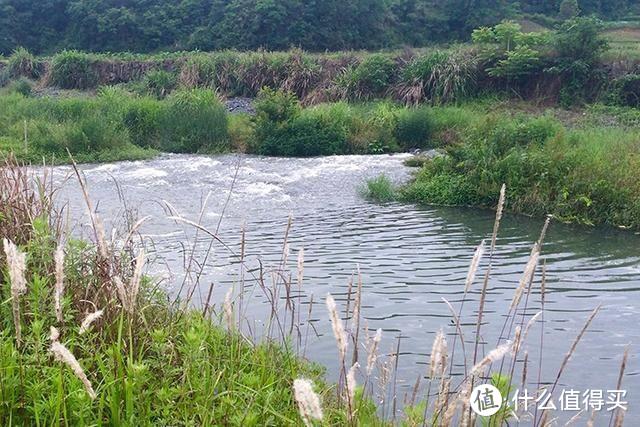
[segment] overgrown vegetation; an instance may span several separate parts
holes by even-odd
[[[486,114],[470,109],[461,117],[466,123],[452,134],[452,127],[439,128],[437,124],[435,141],[443,141],[447,155],[426,162],[412,183],[402,190],[402,198],[407,201],[452,205],[492,206],[496,203],[495,194],[503,183],[507,184],[509,199],[507,206],[509,210],[536,216],[552,214],[560,220],[594,224],[605,224],[633,228],[640,228],[640,179],[637,174],[640,148],[640,132],[623,124],[617,126],[592,124],[587,119],[576,127],[568,128],[551,116],[506,115],[504,111]],[[626,120],[629,112],[621,115],[620,121]]]
[[[215,90],[222,96],[242,96],[255,97],[264,87],[292,92],[306,105],[342,100],[359,101],[388,98],[410,105],[425,103],[436,105],[463,101],[490,93],[534,99],[546,102],[559,102],[566,106],[601,101],[625,103],[634,92],[628,84],[616,84],[638,76],[634,61],[609,63],[606,54],[609,43],[603,34],[604,24],[594,18],[577,17],[566,21],[555,30],[526,32],[520,23],[505,21],[492,27],[481,27],[472,32],[472,44],[436,49],[426,49],[371,53],[365,52],[347,52],[315,54],[295,49],[285,52],[248,52],[228,51],[163,54],[150,56],[130,55],[101,55],[72,51],[63,51],[46,60],[36,58],[24,49],[19,49],[10,56],[0,82],[23,77],[31,79],[40,77],[39,87],[53,86],[66,89],[92,90],[105,85],[123,84],[132,91],[162,99],[173,91],[188,88],[203,88]]]
[[[67,149],[80,161],[112,161],[122,159],[136,159],[152,156],[159,150],[174,152],[221,152],[229,149],[226,110],[212,91],[201,89],[176,92],[163,102],[149,97],[137,97],[116,88],[107,87],[100,90],[96,97],[48,98],[25,98],[25,91],[0,96],[0,150],[6,153],[13,150],[19,158],[39,163],[43,157],[55,162],[68,162]]]
[[[46,177],[34,182],[32,176],[9,162],[0,166],[0,227],[4,241],[0,266],[0,291],[3,301],[12,302],[0,305],[0,425],[54,424],[183,425],[296,425],[300,420],[291,383],[301,376],[312,381],[323,402],[324,416],[328,423],[338,425],[346,422],[345,411],[337,405],[332,387],[323,381],[321,368],[299,358],[290,350],[270,342],[254,344],[230,323],[227,328],[220,325],[211,309],[186,311],[157,288],[150,278],[143,276],[144,252],[135,248],[130,235],[121,248],[105,238],[98,222],[94,222],[95,245],[63,234],[64,227],[52,203],[55,191]],[[363,418],[376,416],[363,407]]]

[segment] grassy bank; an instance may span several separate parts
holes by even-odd
[[[163,99],[132,93],[120,88],[104,87],[95,96],[43,97],[26,96],[16,90],[0,95],[0,152],[13,152],[19,159],[39,163],[45,158],[49,162],[69,162],[67,150],[80,162],[92,162],[139,159],[152,156],[159,152],[198,153],[218,153],[232,151],[284,156],[307,156],[341,154],[375,154],[402,151],[426,146],[431,131],[427,107],[407,109],[390,102],[360,104],[336,103],[304,108],[293,93],[264,89],[256,99],[256,117],[243,114],[228,114],[215,93],[206,89],[194,89],[177,91]]]
[[[613,109],[600,106],[570,114],[561,110],[549,110],[542,116],[525,104],[509,104],[502,105],[472,104],[461,107],[448,107],[431,110],[432,132],[431,145],[441,148],[443,154],[431,159],[417,157],[411,160],[414,166],[420,166],[412,183],[394,192],[396,199],[411,202],[432,204],[494,207],[497,203],[496,195],[503,183],[507,185],[508,199],[507,210],[541,217],[550,213],[560,220],[592,224],[603,224],[636,229],[640,228],[640,132],[636,129],[640,116],[635,109]],[[389,200],[390,182],[380,179],[369,184],[368,198]]]
[[[335,386],[324,381],[322,369],[298,356],[288,344],[267,340],[256,344],[237,329],[238,309],[233,301],[197,310],[188,309],[179,301],[170,300],[143,271],[145,260],[144,251],[133,248],[132,239],[120,240],[123,246],[105,239],[98,217],[93,213],[95,244],[64,234],[64,226],[52,203],[55,190],[46,179],[38,180],[10,163],[0,166],[0,233],[4,238],[0,269],[0,291],[4,303],[0,305],[0,425],[299,425],[301,421],[293,386],[296,379],[308,380],[319,397],[325,425],[345,425],[351,417],[336,396]],[[351,402],[359,408],[358,420],[375,423],[375,408],[358,394]]]
[[[477,28],[471,36],[472,42],[453,46],[376,52],[355,51],[318,54],[295,50],[284,52],[243,52],[233,51],[164,53],[155,55],[107,54],[92,54],[75,51],[64,51],[49,57],[36,57],[19,48],[5,61],[0,61],[0,86],[22,77],[34,80],[39,88],[52,87],[67,89],[93,90],[104,85],[125,85],[132,91],[164,97],[175,89],[210,88],[227,97],[242,96],[255,97],[262,88],[291,91],[306,105],[338,101],[362,101],[384,98],[412,105],[423,103],[438,104],[468,99],[480,95],[503,93],[513,96],[569,105],[606,100],[613,103],[638,105],[639,94],[637,69],[638,57],[623,50],[631,49],[637,30],[632,28],[609,29],[593,18],[576,18],[557,25],[554,29],[540,27],[532,30],[512,21],[506,21],[493,27]]]
[[[21,159],[40,163],[43,157],[49,162],[68,162],[67,150],[80,161],[109,161],[150,157],[159,151],[180,152],[220,152],[229,150],[229,142],[226,110],[212,91],[203,90],[188,90],[177,92],[165,100],[134,96],[116,88],[105,87],[94,97],[85,96],[32,98],[16,92],[0,96],[0,150],[6,153],[12,151]]]

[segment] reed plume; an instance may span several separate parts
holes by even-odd
[[[496,214],[492,236],[490,251],[490,256],[492,256],[494,252],[496,244],[497,236],[504,208],[506,197],[506,184],[503,184],[500,191],[499,199],[496,211]]]
[[[484,367],[492,363],[499,361],[513,349],[513,341],[507,341],[494,349],[487,354],[481,361],[474,365],[470,372],[470,377],[474,377],[479,375]]]
[[[539,243],[535,243],[524,271],[523,275],[522,275],[515,293],[510,306],[510,310],[515,309],[519,304],[524,290],[533,279],[534,274],[539,261],[540,251]]]
[[[382,335],[382,328],[377,328],[375,336],[371,340],[369,344],[366,371],[368,376],[370,376],[373,370],[376,361],[378,356],[377,351]]]
[[[20,297],[25,294],[27,290],[25,274],[26,268],[26,254],[20,251],[14,243],[5,238],[3,242],[4,249],[6,256],[8,270],[11,283],[10,289],[12,304],[12,308],[17,345],[20,346],[22,341],[21,332]]]
[[[429,377],[433,379],[439,376],[443,376],[447,366],[448,350],[446,339],[442,330],[440,330],[436,335],[432,347],[430,361]]]
[[[79,331],[80,336],[81,335],[87,332],[93,323],[102,317],[103,313],[103,310],[98,310],[94,312],[87,315],[81,324]]]
[[[348,346],[347,337],[342,320],[339,315],[335,300],[329,292],[327,295],[326,302],[330,317],[334,336],[336,340],[338,350],[340,358],[341,367],[344,363]]]
[[[232,300],[233,288],[228,288],[230,289],[226,292],[223,306],[224,316],[225,322],[228,329],[230,331],[234,329],[234,318]]]
[[[355,395],[357,383],[356,380],[356,371],[360,366],[357,361],[349,370],[346,377],[346,388],[349,410],[350,408],[350,418],[354,417],[355,403]]]
[[[299,413],[306,427],[312,426],[312,420],[322,421],[323,417],[323,413],[319,397],[313,390],[312,384],[310,380],[300,378],[293,381],[294,397],[298,406]]]
[[[480,245],[476,249],[469,268],[465,284],[465,288],[464,290],[465,294],[468,292],[471,286],[474,281],[478,267],[485,250],[485,242],[483,239]]]
[[[59,342],[59,332],[56,327],[51,327],[51,331],[50,338],[51,342],[50,351],[56,360],[65,363],[73,372],[76,376],[83,384],[87,392],[92,400],[96,398],[96,394],[91,384],[84,371],[75,357],[63,344]]]

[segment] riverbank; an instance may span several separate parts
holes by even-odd
[[[440,149],[430,157],[418,156],[407,161],[408,165],[417,166],[415,177],[408,185],[396,188],[383,177],[370,182],[364,195],[375,200],[399,200],[412,203],[441,205],[494,207],[497,203],[496,191],[505,183],[509,197],[507,209],[514,212],[540,217],[550,214],[558,220],[593,225],[604,224],[621,228],[638,229],[640,225],[640,179],[639,175],[640,135],[637,129],[640,117],[637,110],[595,106],[577,113],[550,110],[544,115],[531,114],[526,105],[507,104],[497,108],[488,106],[450,107],[432,110],[432,147]]]
[[[352,394],[346,398],[353,410],[348,410],[342,393],[324,379],[323,369],[295,353],[293,336],[255,341],[242,330],[242,300],[227,294],[224,303],[208,301],[204,307],[192,308],[187,299],[175,300],[159,288],[156,279],[145,275],[147,260],[144,251],[132,244],[140,223],[122,231],[117,241],[106,238],[97,214],[91,214],[93,242],[65,234],[66,226],[53,201],[58,188],[46,179],[36,182],[37,177],[11,163],[0,165],[0,233],[4,239],[0,266],[1,298],[12,303],[0,305],[0,424],[45,424],[92,425],[101,423],[135,425],[298,425],[323,419],[323,425],[344,425],[357,422],[383,424],[375,415],[375,406],[351,385]]]
[[[421,166],[414,181],[395,194],[397,199],[414,203],[494,207],[497,201],[495,194],[505,182],[510,196],[507,208],[512,211],[535,216],[553,215],[560,220],[591,224],[602,224],[635,229],[640,226],[640,192],[637,162],[640,150],[640,135],[636,129],[640,116],[637,109],[597,105],[571,110],[535,106],[530,103],[496,99],[477,100],[453,106],[407,107],[387,101],[363,103],[329,103],[304,108],[294,94],[265,89],[253,103],[254,114],[229,114],[223,102],[211,91],[200,89],[178,91],[164,99],[136,95],[114,87],[105,87],[95,96],[48,97],[37,98],[15,93],[0,95],[0,152],[12,152],[21,160],[36,163],[65,163],[69,161],[67,150],[81,162],[103,162],[151,158],[161,152],[214,154],[228,152],[240,152],[274,156],[311,156],[345,154],[379,154],[399,152],[436,150],[434,158],[417,157],[413,162]],[[231,108],[247,109],[248,100],[232,104]],[[388,190],[383,199],[391,198]]]

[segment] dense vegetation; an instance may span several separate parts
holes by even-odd
[[[637,129],[640,119],[640,115],[636,109],[619,109],[599,106],[590,109],[564,124],[553,114],[535,115],[513,104],[497,108],[485,103],[465,106],[434,108],[430,110],[432,133],[429,145],[441,151],[432,159],[410,158],[410,165],[419,167],[413,181],[404,187],[395,188],[384,176],[369,182],[364,194],[369,198],[382,201],[397,200],[428,204],[494,207],[497,202],[497,193],[504,182],[507,188],[509,210],[541,217],[550,213],[560,220],[592,224],[604,224],[636,229],[640,228],[640,181],[639,172],[640,133]]]
[[[263,87],[293,92],[306,105],[338,100],[359,101],[384,98],[390,98],[408,105],[423,103],[440,104],[496,93],[572,105],[595,101],[614,102],[634,106],[640,104],[640,85],[636,66],[640,51],[630,52],[603,34],[603,23],[593,18],[574,18],[566,21],[554,31],[527,32],[516,22],[506,21],[492,27],[481,27],[472,32],[472,43],[448,48],[408,50],[383,53],[349,52],[314,54],[299,50],[283,52],[249,52],[225,51],[210,53],[181,53],[149,56],[89,54],[77,51],[63,51],[50,58],[37,57],[22,47],[13,52],[6,61],[0,61],[0,85],[16,85],[19,92],[29,95],[33,86],[37,95],[47,94],[46,87],[66,89],[93,90],[105,85],[123,84],[128,91],[163,99],[177,89],[208,88],[228,97],[242,96],[255,97]]]
[[[0,53],[8,54],[20,45],[36,53],[49,53],[66,48],[101,52],[177,50],[248,49],[286,49],[294,46],[316,51],[344,49],[375,48],[404,45],[421,46],[428,43],[467,39],[472,29],[486,25],[493,25],[506,18],[514,18],[523,14],[546,25],[571,17],[580,12],[586,16],[595,14],[604,19],[615,19],[638,12],[638,0],[578,0],[573,7],[570,0],[498,0],[360,0],[347,2],[334,0],[311,1],[291,0],[181,0],[176,2],[164,0],[84,0],[0,0]]]

